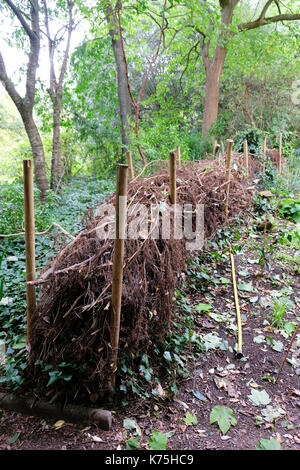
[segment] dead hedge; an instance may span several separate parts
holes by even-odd
[[[105,396],[108,390],[110,370],[109,364],[111,351],[109,340],[109,322],[111,293],[113,240],[102,240],[98,238],[96,229],[101,223],[102,217],[93,217],[90,212],[85,229],[78,234],[75,239],[62,249],[51,263],[43,269],[39,280],[40,286],[39,302],[33,321],[31,348],[25,384],[38,395],[45,395],[54,400],[61,396],[69,402],[79,397]],[[125,240],[125,253],[120,336],[120,351],[138,350],[142,353],[150,353],[154,343],[161,341],[169,330],[173,314],[172,299],[191,252],[185,251],[185,241],[172,238],[168,240],[160,239],[153,240],[150,236],[135,240]],[[225,198],[225,164],[216,160],[196,161],[177,169],[177,203],[204,204],[205,238],[212,238],[218,228],[225,224],[224,204]],[[246,179],[243,169],[243,154],[233,154],[230,188],[229,222],[250,206],[254,190],[249,184],[260,166],[256,159],[249,156],[250,179]],[[168,204],[169,177],[167,168],[161,168],[153,177],[137,177],[128,184],[128,205],[139,203],[146,205],[164,202]],[[56,369],[66,373],[49,385],[49,370]],[[114,204],[116,196],[112,195],[107,202]]]

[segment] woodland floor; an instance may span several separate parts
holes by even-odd
[[[255,232],[244,226],[241,231],[240,244],[243,250],[235,256],[237,277],[240,284],[239,296],[243,325],[243,360],[236,359],[233,349],[236,342],[236,317],[231,279],[230,260],[213,264],[210,268],[221,283],[209,286],[204,294],[186,294],[191,304],[208,303],[212,306],[209,312],[200,312],[198,318],[199,332],[203,335],[215,332],[228,343],[229,349],[209,349],[201,354],[200,359],[189,364],[190,376],[178,385],[178,394],[174,400],[134,399],[127,406],[113,410],[113,425],[111,431],[103,431],[94,426],[86,426],[27,416],[12,412],[4,412],[0,424],[0,449],[31,450],[108,450],[125,449],[126,441],[133,435],[133,431],[126,430],[123,425],[124,418],[130,418],[138,424],[141,436],[140,447],[147,450],[147,442],[153,429],[166,433],[173,431],[173,435],[168,439],[167,449],[184,450],[255,450],[261,439],[275,438],[284,450],[300,450],[300,334],[295,340],[277,384],[271,380],[277,373],[291,339],[291,333],[285,334],[283,328],[271,326],[271,314],[275,299],[288,298],[288,307],[283,317],[284,323],[299,321],[300,286],[298,257],[293,244],[278,245],[270,260],[270,267],[262,277],[257,248],[262,240],[262,232]],[[237,422],[223,436],[216,423],[210,425],[210,413],[214,405],[228,406],[233,410]],[[267,391],[268,401],[255,405],[249,398],[253,391]],[[187,412],[197,416],[197,424],[189,424],[184,421]],[[287,221],[277,220],[271,238],[279,227],[287,228]]]

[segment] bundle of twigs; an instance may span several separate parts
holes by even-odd
[[[107,392],[110,370],[109,363],[111,351],[110,344],[109,319],[111,303],[112,262],[113,240],[98,239],[97,230],[103,219],[103,215],[99,217],[90,216],[85,229],[60,251],[50,265],[45,267],[36,283],[40,285],[40,298],[33,322],[31,349],[28,367],[26,371],[26,385],[40,392],[44,390],[49,380],[49,368],[66,371],[65,380],[57,380],[46,389],[53,395],[67,393],[69,401],[84,393],[91,395]],[[169,331],[172,317],[172,299],[187,260],[193,253],[185,251],[185,241],[176,239],[171,235],[170,239],[152,239],[150,230],[148,235],[135,240],[131,239],[125,240],[125,252],[120,339],[120,350],[147,352]],[[224,163],[213,160],[191,163],[177,170],[177,202],[183,204],[204,204],[204,216],[205,238],[213,237],[216,230],[224,224],[225,178]],[[169,203],[169,176],[167,168],[161,168],[154,176],[142,178],[138,177],[130,182],[128,188],[128,206]],[[229,220],[235,217],[249,205],[253,192],[243,171],[242,155],[235,155],[231,174]],[[257,169],[256,162],[252,157],[248,165],[253,172]],[[106,203],[115,204],[115,198],[113,194]]]

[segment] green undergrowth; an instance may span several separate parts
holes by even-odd
[[[1,368],[0,384],[4,383],[16,390],[23,382],[21,372],[26,366],[27,353],[25,348],[26,318],[25,263],[25,246],[24,235],[14,237],[0,238],[1,243],[0,250],[0,349],[5,344],[6,352],[6,363]],[[65,187],[61,197],[49,191],[46,199],[43,204],[39,201],[38,194],[35,189],[35,223],[37,231],[44,231],[54,222],[58,223],[71,234],[75,235],[84,225],[84,215],[89,208],[95,207],[99,201],[103,201],[113,190],[112,183],[92,178],[88,179],[74,179],[71,184]],[[23,193],[23,187],[18,184],[6,184],[1,186],[0,209],[0,234],[12,234],[24,231]],[[36,237],[36,264],[37,272],[49,262],[67,239],[56,227],[48,234]],[[58,369],[57,374],[62,372]]]

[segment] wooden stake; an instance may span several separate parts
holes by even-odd
[[[220,144],[217,143],[214,148],[214,152],[213,155],[216,156],[220,148]]]
[[[248,159],[248,145],[247,140],[244,140],[243,146],[244,152],[244,161],[246,174],[247,178],[249,176]]]
[[[216,146],[218,145],[217,140],[214,140],[213,147],[213,154],[215,157],[216,153]]]
[[[238,344],[236,356],[239,360],[243,357],[242,348],[242,327],[241,320],[240,311],[236,281],[235,269],[234,258],[232,253],[231,246],[229,250],[230,251],[230,255],[232,272],[232,277],[234,293],[235,302],[237,319],[238,333]]]
[[[177,146],[176,149],[177,165],[179,169],[181,165],[181,151],[180,146]]]
[[[266,165],[266,157],[267,143],[267,139],[265,136],[263,143],[263,156],[264,160],[263,169],[263,173],[265,173]]]
[[[170,183],[170,190],[169,188],[170,194],[169,193],[171,204],[176,204],[176,156],[174,151],[169,152],[169,163]]]
[[[263,153],[266,154],[267,146],[267,139],[265,136],[263,143]]]
[[[227,139],[227,143],[226,160],[226,192],[225,211],[226,219],[227,219],[229,207],[229,196],[230,180],[231,170],[230,166],[231,162],[231,156],[232,152],[233,140],[229,139]]]
[[[132,153],[131,151],[127,151],[126,154],[128,169],[128,176],[130,180],[134,178],[134,171],[132,157]]]
[[[276,378],[275,383],[276,384],[278,380],[280,374],[284,365],[290,350],[297,333],[299,329],[300,323],[299,321],[298,324],[294,332],[289,345],[286,353],[282,362]]]
[[[26,261],[26,282],[35,280],[35,235],[34,212],[34,202],[33,179],[33,160],[27,159],[23,161],[24,189],[24,206],[25,228],[25,239]],[[27,329],[26,340],[28,347],[31,339],[31,331],[33,314],[36,308],[36,295],[35,286],[33,285],[26,284],[27,317]]]
[[[111,368],[112,372],[111,381],[111,388],[115,386],[116,380],[116,373],[118,358],[119,336],[120,329],[121,307],[123,272],[124,246],[125,231],[126,211],[127,181],[128,183],[128,166],[119,164],[117,171],[116,209],[116,229],[114,245],[112,276],[112,301],[110,325],[110,333],[112,353],[112,357]]]
[[[262,277],[264,275],[265,261],[265,257],[266,239],[266,235],[268,219],[268,215],[265,215],[264,228],[264,232],[262,248],[261,266],[261,273]]]
[[[279,137],[279,166],[278,170],[279,174],[281,174],[282,168],[282,134],[280,134]]]

